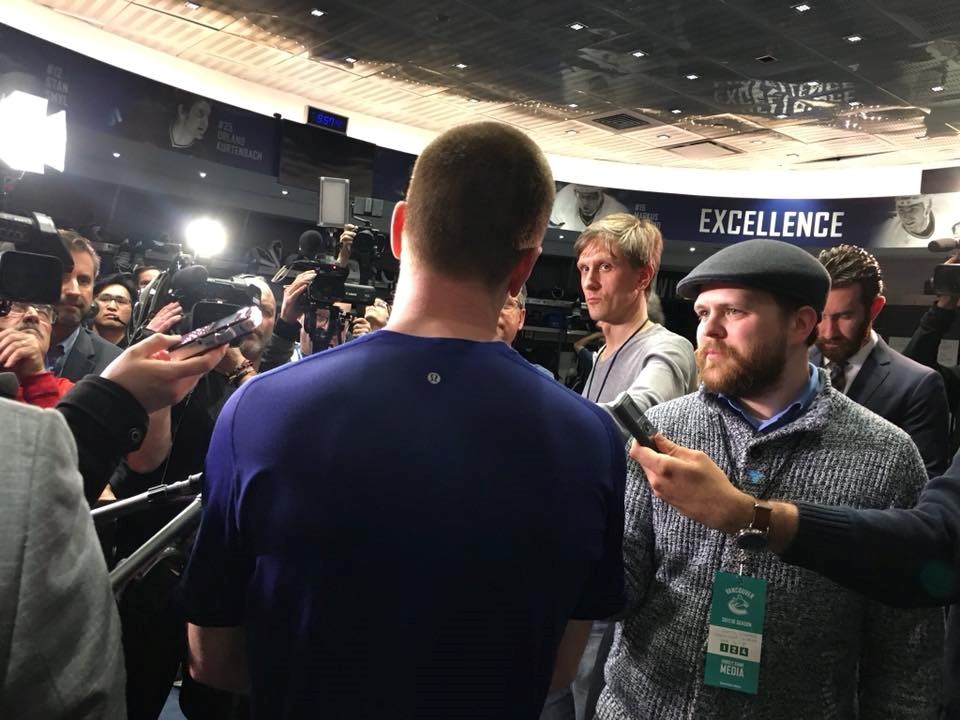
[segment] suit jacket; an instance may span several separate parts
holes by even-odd
[[[3,481],[0,485],[0,717],[22,720],[126,718],[124,685],[125,677],[120,640],[120,623],[101,550],[83,493],[75,444],[63,417],[54,410],[43,410],[0,398],[0,460]]]
[[[90,374],[99,375],[122,351],[119,347],[105,340],[87,328],[81,327],[75,343],[65,360],[59,375],[76,383],[83,377]]]
[[[939,373],[908,358],[888,346],[882,339],[878,337],[878,343],[868,356],[847,392],[848,397],[901,428],[911,437],[921,454],[929,477],[941,475],[950,463],[949,442],[949,412],[944,382]],[[821,360],[819,352],[813,351],[812,360]]]

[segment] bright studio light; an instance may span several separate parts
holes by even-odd
[[[19,91],[15,91],[0,99],[0,160],[12,169],[26,172],[43,173],[45,164],[63,172],[66,146],[66,127],[65,112],[61,111],[52,115],[47,115],[47,99]]]
[[[198,257],[209,257],[219,254],[225,249],[227,237],[225,228],[222,223],[214,219],[204,217],[191,220],[185,228],[185,239],[188,246]]]

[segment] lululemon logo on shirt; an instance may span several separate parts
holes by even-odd
[[[430,372],[427,376],[427,381],[435,386],[441,382],[441,376],[436,372]]]

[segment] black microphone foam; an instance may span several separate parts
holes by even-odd
[[[299,242],[299,249],[302,254],[309,256],[314,256],[321,250],[324,244],[324,239],[322,234],[316,230],[307,230],[300,235]]]
[[[15,374],[11,372],[0,372],[0,397],[4,397],[10,399],[15,399],[20,386],[19,380]]]
[[[171,287],[177,294],[199,289],[207,281],[208,277],[207,269],[201,265],[192,265],[181,269],[176,272],[171,279]]]
[[[960,240],[953,238],[942,238],[931,240],[928,244],[928,250],[931,252],[951,252],[960,249]]]

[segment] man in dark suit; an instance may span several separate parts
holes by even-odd
[[[889,347],[873,330],[873,322],[885,305],[881,270],[875,258],[864,249],[850,245],[841,245],[820,252],[819,259],[831,276],[832,286],[818,331],[817,348],[829,371],[832,384],[852,399],[901,428],[910,435],[920,452],[930,477],[942,474],[949,464],[948,437],[948,405],[943,380],[938,373],[906,357]]]
[[[99,375],[121,351],[117,346],[103,339],[81,324],[94,307],[93,296],[94,281],[99,270],[99,258],[89,241],[80,234],[70,230],[60,230],[61,237],[70,249],[74,264],[73,269],[63,275],[60,304],[56,307],[58,318],[52,329],[50,347],[46,359],[47,367],[59,377],[63,377],[75,382],[89,374]]]

